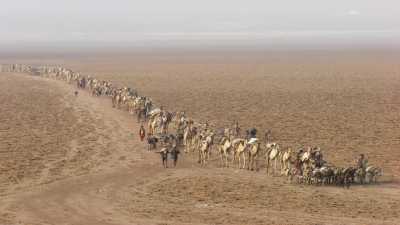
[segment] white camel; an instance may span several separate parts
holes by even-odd
[[[277,163],[279,160],[280,152],[279,145],[276,143],[267,143],[266,146],[266,160],[267,174],[269,174],[269,168],[272,160],[273,162],[274,160],[273,174],[275,174],[275,172],[277,169]]]
[[[291,168],[291,163],[293,151],[291,148],[287,148],[289,149],[283,153],[281,157],[281,173],[284,174],[288,174]]]
[[[246,165],[246,153],[245,151],[247,146],[247,142],[246,140],[241,138],[237,138],[232,141],[233,150],[234,152],[233,162],[234,164],[237,159],[238,163],[238,167],[239,169],[243,168],[244,169]],[[243,161],[243,165],[241,168],[241,161]]]
[[[157,132],[157,128],[159,128],[160,127],[161,119],[159,116],[155,116],[150,118],[148,123],[149,131],[152,134],[156,134]]]
[[[223,137],[218,147],[218,151],[220,155],[221,162],[221,166],[225,167],[229,167],[229,155],[232,148],[232,144],[229,138],[227,137]]]
[[[200,161],[201,165],[205,165],[209,159],[212,145],[213,139],[214,134],[212,133],[204,139],[201,143],[200,150],[199,149]]]
[[[199,149],[201,145],[202,139],[201,141],[201,137],[199,133],[197,133],[193,135],[192,136],[189,150],[191,150],[193,152]]]
[[[192,128],[192,121],[189,121],[184,131],[184,137],[183,135],[184,140],[183,138],[185,149],[185,153],[189,152],[191,146],[190,146],[192,141],[191,139],[193,138],[194,134],[194,132]]]

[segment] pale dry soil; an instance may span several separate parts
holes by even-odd
[[[361,152],[367,156],[371,165],[383,167],[387,180],[400,180],[400,77],[400,52],[386,50],[300,51],[276,52],[233,49],[229,51],[208,50],[203,52],[190,50],[184,51],[134,51],[127,53],[111,53],[86,54],[62,58],[58,57],[30,60],[18,59],[22,62],[58,64],[113,82],[118,85],[137,88],[141,94],[152,97],[157,105],[163,105],[171,111],[184,110],[191,117],[200,122],[207,121],[218,130],[232,125],[235,120],[239,121],[243,131],[255,126],[258,130],[261,137],[265,129],[271,129],[273,140],[285,148],[289,147],[320,146],[327,161],[338,166],[347,166],[352,165]]]
[[[176,169],[162,169],[157,154],[146,152],[146,145],[137,141],[137,125],[129,114],[111,108],[110,99],[89,97],[84,91],[77,97],[73,96],[73,88],[60,82],[13,74],[0,74],[0,224],[363,224],[400,224],[399,186],[400,166],[400,74],[399,53],[394,51],[314,52],[210,52],[170,51],[160,52],[148,51],[129,53],[84,53],[70,56],[48,55],[1,57],[4,62],[58,64],[123,85],[137,88],[141,94],[151,96],[156,103],[172,110],[185,110],[188,115],[201,122],[209,121],[216,129],[232,125],[233,120],[239,120],[244,130],[254,126],[261,130],[272,129],[273,138],[285,148],[289,146],[316,145],[321,147],[327,160],[335,165],[344,166],[353,165],[355,158],[361,153],[366,154],[371,164],[383,167],[384,176],[378,185],[355,186],[347,190],[336,187],[320,187],[291,184],[282,177],[267,176],[263,168],[258,172],[219,168],[215,160],[205,168],[199,168],[194,156],[185,156]]]
[[[81,91],[77,97],[73,95],[74,88],[61,82],[26,75],[2,73],[0,77],[0,158],[0,224],[80,224],[84,225],[113,224],[364,224],[400,224],[400,189],[396,182],[389,180],[378,185],[354,186],[348,190],[336,187],[320,187],[291,184],[281,177],[267,176],[264,170],[253,172],[243,170],[219,168],[215,162],[202,169],[195,162],[195,156],[185,155],[177,168],[163,169],[160,164],[158,155],[147,151],[144,143],[139,142],[137,135],[138,126],[129,114],[112,108],[109,99],[92,97]]]

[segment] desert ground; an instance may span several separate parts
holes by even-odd
[[[146,151],[147,145],[138,140],[138,125],[129,113],[112,108],[108,98],[90,96],[85,91],[73,96],[74,87],[61,82],[22,74],[2,73],[0,79],[0,224],[190,224],[380,224],[400,224],[400,65],[398,61],[400,53],[391,51],[275,52],[237,51],[230,52],[148,51],[129,53],[105,52],[65,56],[54,55],[0,56],[0,63],[57,64],[119,84],[137,88],[140,94],[151,96],[157,105],[162,105],[171,110],[185,110],[190,117],[202,122],[209,121],[214,128],[232,126],[234,120],[238,120],[243,130],[255,126],[261,134],[265,129],[272,129],[273,140],[285,147],[320,146],[326,160],[336,165],[352,165],[360,153],[366,154],[370,164],[383,167],[384,175],[378,184],[353,186],[349,189],[331,186],[312,186],[289,183],[284,177],[266,175],[265,170],[254,171],[220,168],[216,162],[201,169],[193,155],[183,155],[177,168],[163,169],[158,154]]]

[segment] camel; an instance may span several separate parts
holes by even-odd
[[[199,152],[201,166],[202,165],[204,166],[208,160],[210,156],[211,148],[213,140],[213,133],[212,133],[204,139],[201,143],[200,149]]]
[[[130,98],[131,97],[125,94],[123,94],[122,98],[122,102],[121,100],[123,106],[125,106],[126,111],[129,111],[129,108],[128,101]]]
[[[260,149],[260,144],[258,140],[258,139],[251,143],[250,141],[248,144],[249,145],[248,148],[248,169],[250,170],[254,170],[254,169],[258,170],[257,164],[257,160]],[[255,163],[255,167],[254,165]]]
[[[160,125],[162,133],[164,134],[168,133],[168,131],[169,125],[172,120],[173,115],[171,115],[173,114],[167,111],[163,111],[163,113],[161,117],[161,127]]]
[[[333,181],[334,173],[334,169],[330,167],[325,166],[318,168],[314,168],[312,172],[312,178],[314,179],[313,181],[317,184],[331,184]]]
[[[378,177],[382,176],[383,174],[382,169],[378,167],[370,166],[369,165],[366,169],[366,178],[367,178],[369,183],[375,182],[376,183],[378,179]]]
[[[193,152],[199,149],[201,145],[201,137],[199,133],[195,132],[194,132],[192,137],[191,140],[190,146],[190,150]]]
[[[204,139],[201,143],[201,145],[199,151],[199,161],[202,166],[204,166],[205,165],[208,158],[209,143],[205,140]]]
[[[246,165],[246,152],[247,142],[246,140],[241,138],[237,138],[232,141],[233,151],[234,151],[233,164],[236,160],[237,158],[238,162],[238,167],[239,169],[243,168],[244,169]],[[241,160],[243,160],[243,165],[241,168]]]
[[[121,92],[117,91],[114,96],[113,99],[113,106],[114,108],[118,108],[119,110],[120,106],[121,102],[122,102],[122,98],[120,93]],[[92,89],[94,90],[97,88],[95,87]]]
[[[142,110],[140,109],[144,108],[144,99],[143,101],[142,97],[138,97],[134,99],[133,105],[135,113],[137,114],[139,110]]]
[[[289,170],[288,168],[285,172],[285,174],[288,178],[288,180],[291,184],[292,183],[294,178],[297,178],[296,181],[298,183],[302,182],[300,181],[301,177],[300,178],[299,170],[295,168],[297,167],[291,166],[290,165]]]
[[[273,174],[275,174],[275,172],[277,169],[277,163],[279,160],[280,154],[279,145],[276,143],[267,143],[266,145],[266,149],[267,151],[265,157],[266,155],[266,160],[267,174],[269,174],[269,169],[271,161],[274,161]]]
[[[191,136],[191,131],[190,127],[186,127],[184,131],[183,143],[185,147],[185,153],[187,153],[189,148]]]
[[[134,114],[134,97],[130,97],[132,98],[128,99],[127,104],[129,114],[132,115]]]
[[[282,173],[286,173],[290,170],[292,157],[293,152],[291,148],[287,148],[289,149],[283,153],[281,159],[281,171]]]
[[[184,112],[175,112],[172,120],[170,121],[173,122],[174,122],[175,128],[175,129],[179,129],[180,127],[185,125],[186,121],[187,122],[185,117]]]
[[[304,152],[301,156],[300,160],[303,162],[305,162],[311,159],[312,157],[312,151],[311,147],[308,147],[306,152]]]
[[[355,176],[357,171],[357,169],[352,167],[347,167],[349,168],[346,168],[342,171],[343,181],[342,185],[348,188],[349,188],[352,183],[354,183]]]
[[[161,127],[161,117],[159,116],[155,116],[151,118],[150,118],[148,123],[149,131],[152,134],[156,134],[157,132],[157,128]]]
[[[196,130],[192,128],[193,121],[190,120],[187,125],[184,131],[184,135],[183,139],[185,147],[185,153],[187,153],[190,149],[191,139],[193,138],[195,131]]]
[[[229,167],[229,155],[232,148],[232,144],[229,138],[224,136],[221,140],[221,141],[218,147],[218,151],[220,155],[221,162],[221,166],[225,167]]]
[[[214,136],[215,136],[214,132],[210,132],[208,136],[206,137],[206,141],[210,144],[210,148],[208,152],[209,156],[208,157],[212,156],[211,155],[212,145],[213,147],[214,141]]]
[[[172,124],[173,124],[175,129],[176,129],[178,128],[180,124],[179,123],[180,119],[179,112],[174,112],[171,120]]]
[[[167,127],[170,121],[171,116],[170,118],[169,112],[163,111],[160,110],[162,109],[156,108],[149,113],[150,118],[149,119],[149,129],[154,131],[154,132],[158,131],[155,129],[158,128],[160,133],[165,134],[167,133]],[[138,113],[138,120],[143,114],[145,109],[143,107]]]

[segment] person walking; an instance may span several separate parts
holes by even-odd
[[[178,159],[178,155],[180,154],[180,151],[178,150],[176,145],[175,144],[172,148],[171,152],[170,150],[171,159],[172,157],[174,167],[176,167]]]
[[[357,168],[362,170],[365,171],[367,167],[368,160],[365,158],[364,154],[360,154],[360,155],[357,161]]]
[[[160,153],[162,162],[164,168],[168,168],[168,156],[169,152],[167,148],[163,148],[159,151],[157,152]]]
[[[143,141],[145,137],[146,134],[144,133],[146,133],[145,130],[144,126],[142,124],[139,131],[140,140]]]
[[[365,157],[364,154],[360,154],[360,155],[357,161],[357,174],[361,184],[363,184],[365,180],[366,174],[366,170],[368,161]]]
[[[239,137],[240,135],[240,129],[241,131],[238,121],[235,121],[234,129],[235,135],[235,137]]]
[[[269,129],[268,128],[265,132],[265,137],[264,135],[265,141],[266,143],[270,143],[271,141],[271,130]]]

